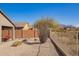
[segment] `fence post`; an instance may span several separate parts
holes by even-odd
[[[77,31],[77,37],[76,41],[77,49],[77,57],[79,54],[78,49],[79,51],[78,46],[78,45],[79,33]]]

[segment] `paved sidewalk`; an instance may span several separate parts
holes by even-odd
[[[54,45],[53,46],[50,40],[51,39],[47,39],[47,41],[45,43],[40,45],[40,51],[38,55],[41,56],[58,56],[58,53],[57,53],[55,48]]]

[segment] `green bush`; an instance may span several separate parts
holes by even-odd
[[[20,41],[16,41],[14,42],[13,42],[12,46],[16,46],[14,47],[19,46],[23,43]]]

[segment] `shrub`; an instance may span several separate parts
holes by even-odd
[[[13,42],[12,46],[17,47],[15,46],[19,46],[23,43],[20,41],[17,41]]]

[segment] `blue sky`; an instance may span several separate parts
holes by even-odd
[[[25,3],[21,4],[12,4],[6,3],[8,4],[0,4],[0,9],[14,22],[29,22],[31,24],[35,23],[34,22],[42,17],[50,17],[54,19],[61,24],[70,25],[79,25],[79,4],[72,4],[74,3],[70,4],[68,4],[64,3],[66,4],[62,3],[64,4],[58,3],[60,4],[56,3],[58,4],[54,3],[48,4],[37,4],[39,3],[35,4],[26,4],[28,3],[24,4]]]

